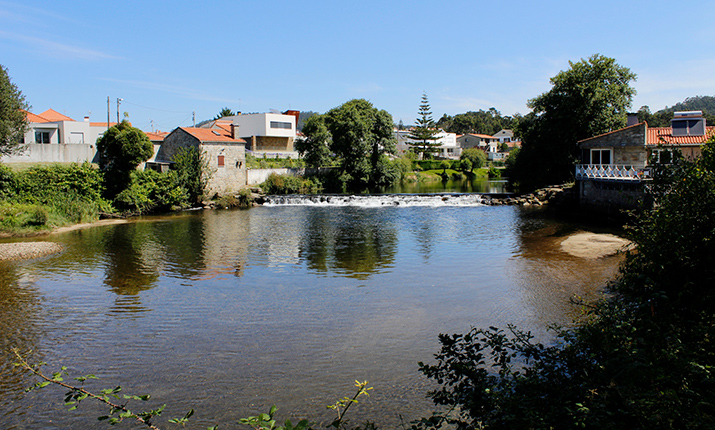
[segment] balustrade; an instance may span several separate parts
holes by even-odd
[[[649,169],[630,165],[586,164],[576,165],[576,179],[616,180],[629,181],[639,181],[649,178]]]

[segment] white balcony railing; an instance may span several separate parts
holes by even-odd
[[[650,172],[648,168],[637,167],[630,165],[617,165],[595,164],[581,164],[576,166],[576,171],[575,173],[576,179],[614,180],[629,181],[639,181],[648,178]]]

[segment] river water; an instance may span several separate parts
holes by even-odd
[[[504,326],[513,323],[549,341],[548,324],[569,324],[579,311],[567,301],[574,295],[593,299],[607,280],[615,275],[620,256],[587,260],[563,253],[559,242],[584,226],[551,220],[541,210],[480,205],[478,200],[466,203],[458,196],[444,196],[429,203],[371,202],[281,202],[247,210],[195,211],[172,216],[139,218],[126,224],[89,228],[38,239],[63,243],[64,253],[37,260],[0,263],[0,429],[107,428],[95,418],[107,412],[85,401],[76,411],[68,412],[62,402],[64,390],[51,387],[25,394],[31,380],[12,367],[11,346],[32,352],[30,360],[47,362],[46,370],[55,371],[64,364],[72,375],[96,374],[100,379],[87,385],[94,390],[121,385],[127,394],[152,394],[149,408],[168,403],[163,420],[196,410],[190,429],[221,423],[221,428],[238,428],[237,419],[279,406],[278,419],[308,417],[325,422],[331,416],[324,406],[353,393],[354,380],[368,380],[375,390],[351,412],[354,423],[370,416],[387,429],[427,414],[432,405],[424,396],[431,385],[418,372],[417,361],[429,361],[439,348],[437,334],[465,332],[472,326]]]

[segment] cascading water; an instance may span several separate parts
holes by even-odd
[[[343,206],[368,207],[396,206],[411,207],[434,207],[457,206],[474,206],[483,204],[484,197],[480,194],[471,194],[448,193],[444,194],[396,194],[374,195],[272,195],[266,197],[264,206]]]

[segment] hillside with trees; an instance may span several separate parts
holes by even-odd
[[[687,98],[682,102],[680,102],[670,107],[666,107],[654,113],[651,113],[649,106],[642,106],[637,112],[639,122],[646,121],[650,127],[670,127],[670,121],[673,117],[674,112],[681,111],[702,111],[708,124],[715,125],[715,97],[711,96],[696,96]]]
[[[515,114],[514,117],[504,116],[493,107],[486,111],[482,110],[463,113],[452,116],[445,114],[437,121],[437,127],[445,131],[460,134],[469,134],[467,133],[493,135],[503,129],[513,129],[520,116],[519,114]]]

